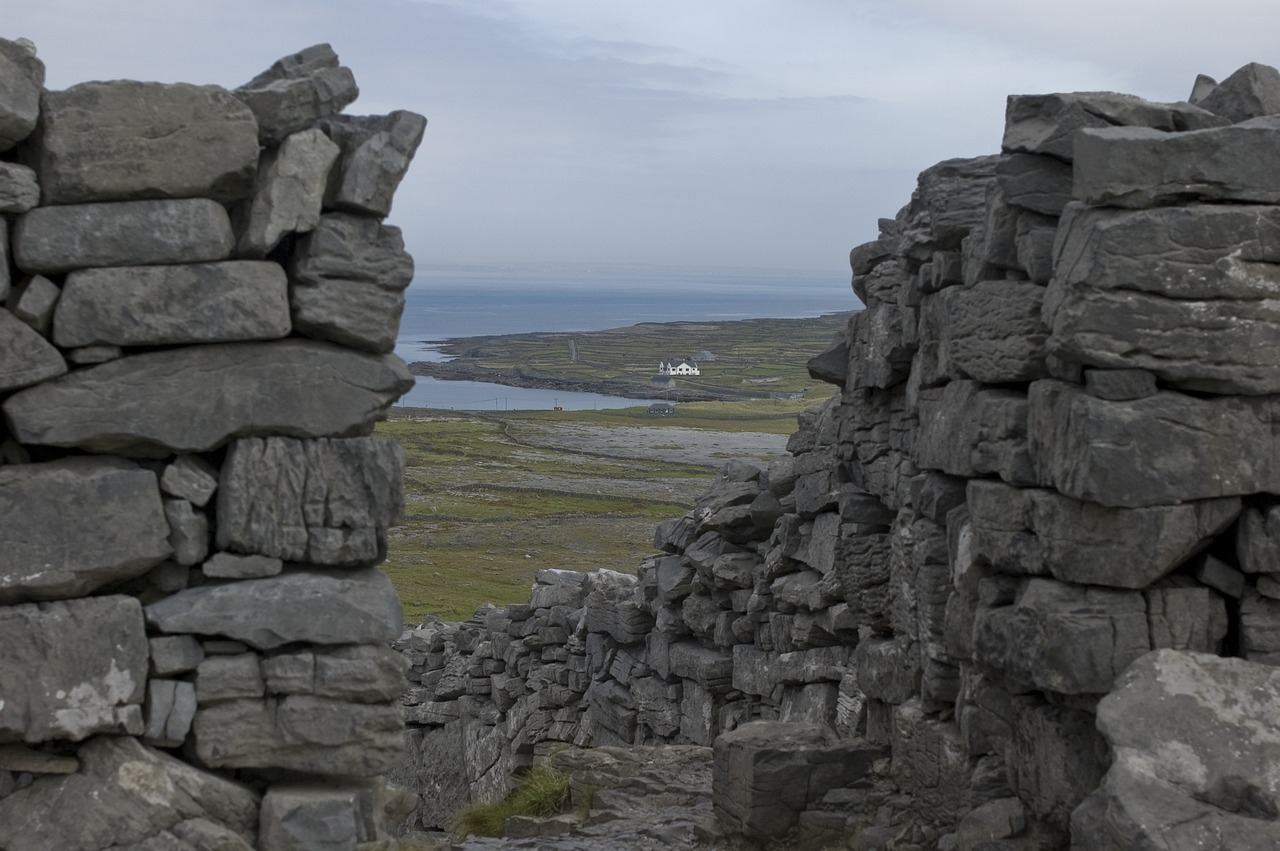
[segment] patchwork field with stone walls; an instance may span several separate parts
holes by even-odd
[[[424,132],[425,118],[405,111],[379,117],[342,114],[359,93],[353,76],[326,44],[286,57],[240,88],[124,81],[84,83],[59,92],[44,89],[44,66],[29,41],[0,41],[0,584],[0,848],[24,851],[115,848],[234,849],[354,848],[357,842],[382,838],[412,802],[387,789],[380,775],[398,763],[402,749],[404,661],[387,646],[404,626],[395,592],[376,566],[401,507],[401,455],[396,445],[367,435],[413,379],[391,352],[413,266],[397,229],[382,222]]]
[[[908,205],[880,223],[880,238],[852,250],[853,290],[865,304],[838,345],[812,359],[811,373],[843,388],[830,403],[803,416],[784,461],[727,465],[694,511],[663,524],[639,574],[541,572],[528,603],[479,609],[467,623],[426,622],[396,643],[411,662],[406,762],[397,775],[425,795],[414,825],[443,825],[461,803],[505,792],[515,772],[566,745],[714,745],[716,809],[726,831],[794,843],[856,840],[856,847],[1021,848],[1275,848],[1279,843],[1280,501],[1280,73],[1250,64],[1219,84],[1201,77],[1188,103],[1160,104],[1108,92],[1009,97],[1001,154],[943,162],[923,172]]]

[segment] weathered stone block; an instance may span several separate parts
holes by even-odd
[[[926,715],[919,699],[913,699],[892,709],[893,775],[902,788],[912,788],[916,812],[931,823],[953,824],[968,807],[970,769],[968,755],[956,724],[952,721],[942,721]]]
[[[61,354],[43,337],[11,312],[0,306],[0,392],[21,388],[63,375],[67,372],[67,365]]]
[[[1280,574],[1280,505],[1247,505],[1242,512],[1237,530],[1236,550],[1241,568],[1245,573]]]
[[[161,677],[195,670],[204,657],[204,652],[199,641],[192,635],[178,635],[176,636],[158,636],[149,639],[151,666],[151,673]]]
[[[163,504],[164,512],[170,527],[169,542],[173,551],[172,557],[175,562],[184,566],[191,566],[203,561],[208,553],[209,541],[209,520],[204,513],[196,510],[188,501],[181,499],[164,499]]]
[[[1133,509],[1110,508],[1065,497],[1050,490],[1013,488],[998,482],[973,480],[968,484],[968,501],[974,550],[1000,572],[1051,576],[1066,582],[1136,589],[1144,588],[1183,563],[1232,524],[1241,509],[1239,499],[1229,498]]]
[[[403,362],[393,356],[376,357],[310,341],[286,340],[275,343],[239,343],[181,348],[121,358],[14,394],[2,405],[15,437],[23,443],[84,448],[96,452],[120,452],[158,458],[177,452],[201,452],[216,448],[236,437],[257,434],[288,434],[299,437],[342,436],[363,433],[413,382]],[[262,399],[271,399],[269,408],[263,408]]]
[[[1053,156],[1026,154],[1014,154],[1001,159],[995,168],[997,181],[1008,204],[1048,216],[1059,216],[1072,197],[1072,169],[1070,164]]]
[[[237,254],[243,257],[266,257],[286,234],[309,232],[319,223],[325,183],[340,150],[317,127],[292,134],[276,149],[263,153],[252,195],[236,212]]]
[[[200,567],[206,577],[232,579],[259,578],[279,575],[283,568],[283,561],[278,558],[259,555],[242,556],[226,552],[220,552],[215,554]]]
[[[1074,192],[1076,199],[1091,205],[1139,208],[1199,200],[1271,204],[1280,203],[1280,144],[1280,117],[1268,116],[1229,126],[1183,133],[1169,133],[1138,127],[1117,127],[1085,130],[1078,134],[1075,144]]]
[[[197,667],[195,681],[196,702],[201,706],[225,700],[260,697],[266,692],[258,655],[254,653],[242,653],[231,655],[217,655],[206,657]]]
[[[1048,380],[1032,383],[1029,395],[1029,445],[1040,481],[1071,497],[1110,506],[1139,507],[1280,490],[1280,454],[1276,449],[1280,411],[1277,396],[1197,398],[1166,391],[1138,400],[1112,401],[1095,398],[1078,385]],[[1241,454],[1239,446],[1257,447],[1256,452]]]
[[[34,170],[17,163],[0,162],[0,213],[24,213],[38,205],[40,198],[40,191]]]
[[[87,269],[68,274],[54,318],[54,342],[63,348],[99,345],[144,346],[276,339],[287,335],[291,329],[287,278],[277,263],[232,261],[223,263]]]
[[[400,229],[383,225],[377,219],[349,214],[334,213],[323,216],[318,227],[301,240],[291,259],[291,299],[295,329],[301,334],[375,352],[388,352],[393,350],[404,302],[403,291],[413,278],[413,260],[404,250]]]
[[[1257,117],[1280,113],[1280,73],[1273,67],[1257,63],[1248,63],[1214,86],[1196,105],[1233,122],[1240,122]]]
[[[250,107],[258,123],[259,138],[264,145],[277,145],[293,133],[311,127],[320,119],[338,113],[359,95],[352,70],[339,64],[337,55],[328,44],[317,44],[277,61],[269,68],[235,90],[234,95]]]
[[[160,479],[160,489],[169,495],[184,499],[199,507],[204,507],[218,487],[217,470],[210,464],[198,456],[188,455],[180,455],[165,467]]]
[[[403,616],[395,592],[385,574],[373,568],[331,573],[307,570],[232,583],[203,585],[181,591],[146,607],[147,622],[159,631],[172,634],[191,633],[236,639],[258,649],[269,649],[297,641],[325,644],[369,643],[387,642],[401,635]]]
[[[952,381],[940,390],[922,391],[919,406],[919,429],[915,446],[917,463],[920,468],[939,470],[952,475],[972,478],[995,474],[1008,483],[1018,485],[1035,485],[1037,480],[1028,449],[1027,434],[1028,403],[1026,395],[1012,390],[984,388],[974,381]]]
[[[387,115],[377,116],[336,115],[321,121],[320,126],[341,149],[341,155],[329,178],[325,199],[326,206],[384,217],[390,213],[394,194],[405,174],[423,137],[427,124],[426,118],[413,112],[398,110]]]
[[[995,169],[1001,157],[993,156],[945,160],[920,173],[910,204],[899,215],[901,232],[897,253],[923,262],[930,260],[935,251],[947,251],[959,249],[964,238],[982,223],[985,216],[985,199],[988,185],[995,180]]]
[[[181,746],[190,730],[197,706],[196,687],[189,681],[152,678],[147,681],[146,728],[142,738],[146,743],[159,747],[173,748]]]
[[[11,290],[7,306],[19,319],[43,336],[47,336],[55,307],[61,295],[59,287],[43,276],[37,275],[28,278]]]
[[[0,467],[0,567],[0,602],[53,599],[86,594],[110,582],[142,575],[170,555],[169,531],[154,474],[124,460],[104,458],[71,458],[58,461]]]
[[[202,263],[229,258],[234,242],[226,208],[210,199],[195,198],[178,200],[151,200],[38,207],[19,217],[12,231],[13,262],[27,273],[58,274],[80,268],[93,267]]]
[[[1097,787],[1106,769],[1108,755],[1105,743],[1095,728],[1094,715],[1085,712],[1047,704],[1032,698],[1020,698],[1013,701],[1012,735],[1005,753],[1009,785],[1033,815],[1061,829],[1067,828],[1071,813],[1081,801]]]
[[[942,332],[938,340],[940,367],[952,378],[966,378],[989,384],[1017,383],[1047,376],[1045,343],[1050,331],[1040,317],[1045,288],[1034,283],[1017,281],[983,281],[972,287],[950,287],[930,297],[924,309],[935,313],[935,321]]]
[[[86,202],[205,197],[225,204],[249,195],[258,160],[257,125],[249,109],[222,87],[115,80],[87,82],[63,90],[46,92],[41,99],[37,169],[45,204],[78,204]]]
[[[98,733],[143,733],[141,707],[146,685],[148,645],[139,602],[119,595],[87,599],[0,607],[0,644],[6,649],[0,665],[0,742],[24,741],[34,743],[54,739],[81,740]]]
[[[262,851],[355,851],[360,837],[356,818],[358,803],[352,790],[314,785],[277,783],[271,786],[263,796],[259,825],[259,844]]]
[[[384,439],[368,438],[301,440],[271,437],[240,439],[233,444],[222,466],[218,496],[217,546],[221,549],[319,565],[356,565],[377,562],[385,553],[385,533],[403,511],[403,453],[398,444]]]
[[[1242,655],[1249,660],[1267,665],[1280,666],[1280,600],[1265,597],[1251,590],[1240,603],[1240,638]]]
[[[28,137],[35,129],[39,115],[41,94],[44,86],[45,70],[43,62],[36,57],[34,49],[28,45],[6,39],[0,39],[0,152],[8,150]]]

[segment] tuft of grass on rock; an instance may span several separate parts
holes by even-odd
[[[513,816],[543,818],[556,815],[563,811],[569,800],[570,786],[570,775],[538,765],[524,776],[515,790],[498,802],[472,804],[462,810],[455,821],[452,832],[458,842],[471,835],[501,837],[507,819]]]

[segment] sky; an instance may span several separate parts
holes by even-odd
[[[998,152],[1007,94],[1115,90],[1166,102],[1185,99],[1198,72],[1221,79],[1250,60],[1280,66],[1280,6],[1273,0],[1078,0],[1066,5],[1029,0],[102,0],[0,0],[0,36],[35,41],[52,90],[95,79],[135,79],[239,86],[281,56],[327,41],[354,72],[362,94],[346,111],[366,115],[406,108],[428,116],[427,134],[390,215],[418,263],[614,263],[831,270],[845,275],[849,248],[876,237],[878,217],[891,217],[908,200],[918,172],[939,160]]]

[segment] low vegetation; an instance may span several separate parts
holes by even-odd
[[[568,804],[570,796],[570,776],[538,765],[524,776],[515,790],[498,802],[469,805],[460,812],[454,824],[452,833],[458,842],[471,835],[494,837],[502,836],[505,822],[512,816],[549,817],[562,812]]]

